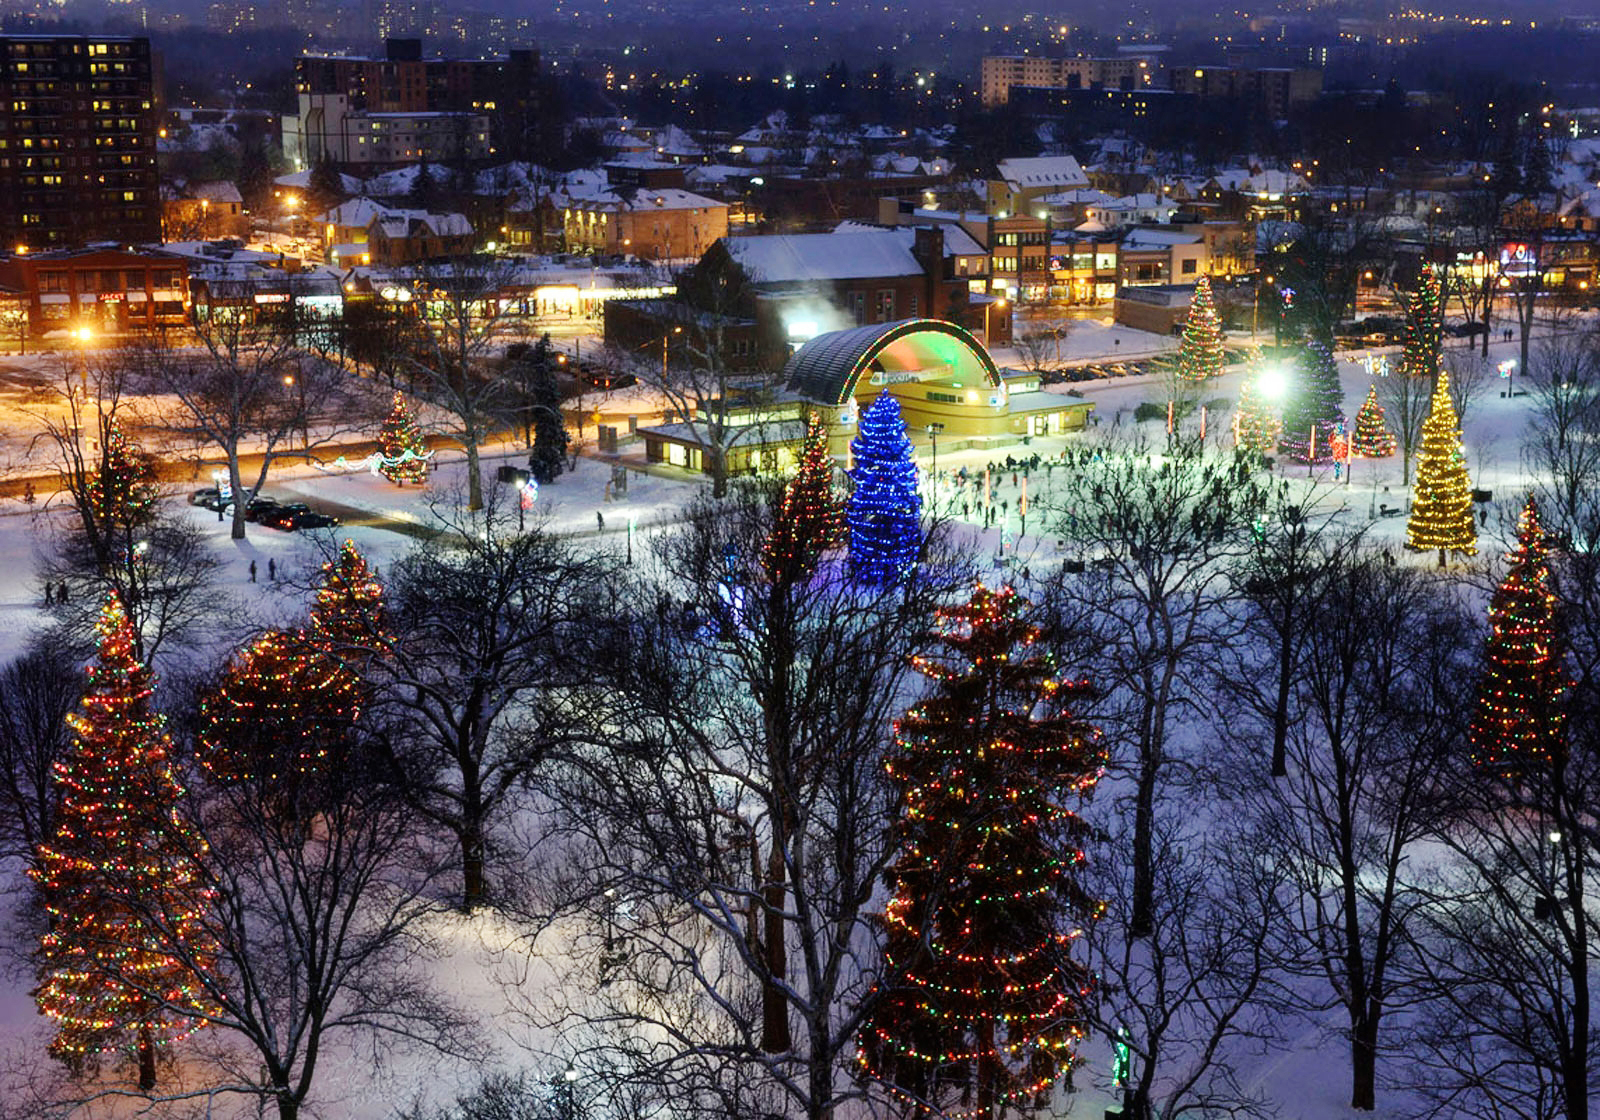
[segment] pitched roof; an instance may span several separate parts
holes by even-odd
[[[1088,180],[1078,161],[1070,155],[1046,157],[1018,158],[1002,160],[997,164],[998,177],[1016,189],[1025,190],[1053,189],[1058,190],[1088,186]]]
[[[921,275],[924,269],[911,252],[909,241],[888,230],[792,235],[770,235],[722,238],[723,245],[754,282],[761,283],[786,283]]]

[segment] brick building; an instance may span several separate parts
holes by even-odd
[[[21,292],[28,311],[29,332],[35,336],[87,326],[99,335],[183,323],[186,309],[187,268],[182,260],[160,252],[138,252],[110,248],[48,251],[0,258],[0,286]]]
[[[0,35],[0,246],[33,249],[71,247],[97,241],[136,243],[160,240],[161,219],[156,162],[157,115],[156,80],[147,38],[68,35]]]
[[[615,255],[633,255],[647,260],[698,259],[719,239],[728,235],[729,205],[682,189],[665,188],[606,191],[590,197],[555,196],[552,204],[560,210],[565,245],[569,251]]]

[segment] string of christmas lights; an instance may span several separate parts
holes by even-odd
[[[98,622],[99,651],[80,712],[67,717],[75,740],[53,771],[61,806],[55,836],[39,849],[40,866],[34,877],[42,885],[51,926],[41,943],[42,981],[34,993],[40,1011],[57,1025],[49,1051],[75,1069],[96,1055],[119,1050],[138,1060],[142,1089],[155,1087],[155,1049],[178,1041],[202,1025],[208,1010],[195,964],[209,973],[216,963],[202,916],[214,897],[199,868],[207,847],[177,810],[183,796],[163,718],[152,710],[153,677],[136,656],[132,625],[115,594],[108,599]],[[171,950],[181,944],[187,963]]]
[[[1177,375],[1180,380],[1191,382],[1204,382],[1221,375],[1224,359],[1224,336],[1208,278],[1203,275],[1197,282],[1189,311],[1186,317],[1177,360]]]
[[[1477,529],[1471,506],[1470,484],[1457,417],[1449,398],[1449,376],[1441,369],[1434,391],[1429,415],[1423,424],[1412,507],[1407,526],[1406,548],[1416,551],[1438,550],[1442,566],[1447,551],[1468,557],[1476,554]]]
[[[1431,381],[1437,376],[1441,367],[1443,332],[1443,300],[1441,286],[1431,264],[1427,263],[1422,268],[1417,289],[1406,303],[1407,314],[1399,372],[1401,376],[1426,378]]]
[[[1383,458],[1393,455],[1398,447],[1396,437],[1386,429],[1385,412],[1377,400],[1375,384],[1369,387],[1369,392],[1357,413],[1352,439],[1353,454],[1366,458]]]
[[[807,418],[807,428],[797,474],[786,486],[770,532],[763,548],[761,560],[768,577],[775,582],[808,578],[813,573],[822,554],[838,544],[843,534],[841,511],[833,492],[833,459],[829,453],[827,432],[820,416],[812,411]]]
[[[395,391],[392,407],[380,430],[378,441],[382,458],[376,465],[376,469],[391,481],[399,485],[410,483],[419,484],[425,481],[427,472],[427,451],[423,436],[412,411],[403,394]]]
[[[1549,763],[1563,752],[1566,721],[1564,699],[1569,687],[1562,664],[1564,647],[1558,630],[1558,601],[1552,590],[1545,532],[1539,520],[1536,501],[1530,496],[1519,518],[1516,545],[1509,556],[1510,568],[1492,598],[1489,610],[1490,631],[1486,643],[1484,676],[1480,682],[1471,730],[1474,762],[1511,776],[1529,763]]]
[[[890,586],[907,578],[915,567],[922,541],[920,496],[917,489],[917,471],[898,402],[885,390],[860,416],[859,433],[850,445],[855,465],[850,474],[854,487],[846,507],[851,571],[859,582],[871,586]]]
[[[1103,910],[1074,882],[1084,825],[1067,801],[1087,796],[1100,776],[1103,757],[1097,733],[1058,705],[1085,685],[1059,680],[1053,658],[1036,647],[1041,633],[1023,618],[1027,605],[1011,588],[993,591],[979,585],[968,603],[939,612],[942,655],[914,659],[935,690],[898,720],[888,774],[901,793],[894,833],[901,850],[887,874],[893,895],[885,910],[885,978],[859,1038],[858,1072],[908,1102],[934,1104],[946,1118],[989,1116],[1002,1104],[1029,1107],[1075,1062],[1075,1048],[1083,1037],[1090,976],[1069,954],[1085,923]]]

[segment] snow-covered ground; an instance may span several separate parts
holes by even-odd
[[[318,1077],[315,1115],[344,1120],[380,1120],[417,1097],[441,1101],[470,1085],[493,1064],[525,1065],[541,1077],[551,1068],[535,1056],[556,1043],[515,1016],[503,986],[514,935],[491,916],[440,919],[439,984],[481,1014],[490,1052],[474,1063],[417,1054],[376,1069],[360,1050],[331,1053]],[[1055,542],[1032,517],[1024,531],[1017,513],[1024,484],[1032,504],[1047,500],[1052,476],[1036,471],[1026,479],[1001,465],[1006,455],[1056,457],[1062,449],[1133,429],[1137,404],[1164,399],[1157,379],[1148,377],[1059,386],[1095,403],[1097,424],[1082,435],[1040,439],[1002,452],[941,449],[937,462],[942,478],[928,498],[962,523],[976,554],[1035,568],[1061,559]],[[579,458],[575,469],[541,490],[528,515],[554,532],[579,536],[593,548],[626,549],[630,518],[636,525],[635,547],[647,548],[650,534],[673,524],[706,483],[670,468],[646,467],[635,444],[615,463],[596,456]],[[251,525],[246,541],[231,540],[228,525],[207,510],[183,506],[222,560],[221,591],[234,606],[235,620],[276,621],[305,609],[291,585],[302,586],[325,555],[314,538]],[[363,469],[275,468],[267,493],[335,505],[407,526],[438,526],[440,508],[464,487],[462,456],[445,452],[425,487],[399,488]],[[3,498],[0,511],[0,657],[13,657],[42,619],[42,588],[33,574],[36,556],[48,546],[52,516],[43,500],[34,505]],[[1309,1031],[1290,1052],[1262,1060],[1245,1073],[1279,1104],[1281,1116],[1321,1120],[1347,1114],[1345,1058],[1319,1032]],[[1492,490],[1497,502],[1519,503],[1530,481],[1518,452],[1529,418],[1530,398],[1497,396],[1504,383],[1494,378],[1465,417],[1465,445],[1474,486]],[[1279,464],[1278,471],[1293,487],[1316,481],[1326,506],[1343,509],[1343,525],[1367,525],[1375,541],[1398,545],[1404,538],[1404,517],[1371,517],[1380,503],[1403,508],[1407,499],[1398,458],[1356,462],[1351,482],[1333,485],[1331,469]],[[0,1097],[48,1067],[41,1056],[49,1030],[33,1009],[30,977],[13,965],[0,981]],[[1011,505],[1006,524],[983,529],[976,508],[963,516],[951,476],[963,467],[977,477],[991,464],[995,499]],[[1126,336],[1123,346],[1157,347],[1168,340],[1087,322],[1075,325],[1066,344],[1075,359],[1119,356],[1107,339]],[[344,527],[327,536],[353,539],[381,570],[416,543],[410,536],[382,524]],[[1235,368],[1206,390],[1208,438],[1221,454],[1230,442],[1230,410],[1244,373]],[[1346,355],[1340,362],[1346,416],[1353,417],[1373,379],[1361,360]],[[1072,1115],[1098,1117],[1114,1101],[1087,1087],[1072,1097]],[[486,474],[502,463],[523,464],[526,452],[508,445],[486,451]],[[520,998],[538,1003],[537,987],[550,973],[535,967],[521,981]],[[1481,543],[1487,557],[1500,553],[1498,523],[1492,517]],[[1163,444],[1162,421],[1143,424],[1153,448]],[[1489,363],[1514,355],[1515,346],[1498,343],[1490,347]],[[626,495],[614,493],[614,470],[626,471]],[[1085,1055],[1103,1067],[1104,1047],[1089,1045]],[[266,576],[270,559],[283,575],[276,586]],[[132,1115],[132,1105],[97,1114]],[[181,503],[188,486],[175,489],[171,500]],[[649,403],[629,398],[623,409]],[[1432,564],[1431,556],[1402,561]]]

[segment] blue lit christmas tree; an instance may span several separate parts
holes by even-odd
[[[851,571],[858,581],[872,586],[888,586],[908,576],[915,565],[921,544],[920,499],[917,489],[917,473],[898,402],[886,391],[861,413],[859,435],[850,443],[855,465],[850,473],[854,485],[847,511]]]

